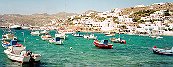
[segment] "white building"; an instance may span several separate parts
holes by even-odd
[[[133,22],[133,18],[130,18],[126,15],[122,15],[124,16],[118,16],[118,21],[120,22],[124,22],[129,23]]]

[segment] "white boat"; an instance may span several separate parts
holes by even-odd
[[[48,34],[44,35],[42,35],[41,38],[43,40],[51,40],[52,38],[52,36]]]
[[[113,34],[106,34],[106,36],[115,36],[115,34],[111,33]]]
[[[26,47],[21,46],[23,47],[15,47],[11,46],[9,47],[7,48],[9,49],[4,50],[4,52],[8,57],[10,60],[16,61],[21,63],[30,62],[36,62],[40,61],[41,57],[41,55],[39,54],[34,54],[30,51],[26,51],[25,47],[26,49]]]
[[[126,40],[122,40],[121,38],[116,38],[118,39],[114,38],[110,38],[111,42],[123,44],[126,44]]]
[[[58,37],[55,38],[51,40],[49,40],[49,42],[55,44],[60,44],[58,45],[63,44],[63,41]]]
[[[83,37],[87,39],[97,39],[97,36],[94,36],[94,34],[89,34],[91,35],[84,35]]]
[[[106,35],[111,34],[111,32],[102,32]]]
[[[29,27],[23,26],[22,29],[26,29],[26,30],[31,28]]]
[[[57,33],[56,32],[55,37],[58,37],[62,39],[65,39],[66,37],[65,33]]]
[[[49,32],[45,30],[44,30],[39,33],[41,34],[48,34]]]
[[[160,39],[164,37],[158,36],[157,35],[156,39]]]
[[[20,30],[23,28],[19,25],[14,25],[9,27],[12,29],[19,30]]]
[[[154,35],[148,37],[154,38],[158,37]]]
[[[66,29],[68,30],[60,30],[57,32],[62,33],[68,34],[77,33],[75,31],[71,29]]]
[[[35,35],[39,36],[40,34],[40,32],[38,31],[31,31],[31,35]]]
[[[153,52],[153,53],[163,55],[173,55],[173,47],[170,49],[164,49],[158,48],[155,46],[152,48]]]
[[[2,40],[17,40],[17,37],[14,36],[14,34],[8,33],[9,34],[2,35]]]
[[[73,36],[78,37],[83,37],[83,35],[79,34],[72,34]]]

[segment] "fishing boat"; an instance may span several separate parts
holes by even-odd
[[[97,36],[94,36],[94,34],[90,34],[89,36],[88,34],[83,36],[83,37],[87,39],[97,39]]]
[[[57,32],[62,33],[68,34],[77,33],[75,31],[71,29],[66,29],[68,30],[60,30]]]
[[[102,40],[100,43],[98,40],[94,40],[94,42],[93,42],[96,47],[106,49],[112,49],[113,47],[113,45],[112,44],[108,44],[108,40]]]
[[[21,30],[23,28],[19,25],[14,25],[9,27],[11,28],[9,29]]]
[[[15,47],[24,46],[21,44],[17,43],[17,40],[12,40],[9,42],[4,40],[3,42],[2,40],[2,45],[4,48],[8,48],[10,46],[17,46]]]
[[[116,38],[118,39],[114,38],[109,39],[111,40],[111,42],[117,43],[126,44],[126,40],[122,40],[121,38]]]
[[[63,42],[59,37],[55,37],[54,39],[49,40],[50,43],[57,44],[62,44]]]
[[[164,37],[158,36],[157,35],[156,39],[162,39]]]
[[[154,54],[167,55],[173,55],[173,47],[170,49],[165,49],[157,48],[155,45],[152,49]]]
[[[66,37],[65,33],[57,33],[56,32],[55,37],[58,37],[62,39],[65,39]]]
[[[4,52],[10,60],[15,61],[22,63],[29,62],[39,62],[41,58],[41,55],[39,54],[35,54],[28,50],[29,51],[26,51],[26,47],[23,46],[19,47],[15,47],[11,46],[9,47],[5,50],[4,51]]]
[[[2,40],[7,40],[8,41],[13,40],[17,40],[17,37],[14,36],[14,34],[8,33],[4,35],[2,35]]]
[[[38,31],[31,31],[31,35],[35,35],[39,36],[40,34],[40,32]]]
[[[79,34],[72,34],[73,36],[78,37],[83,37],[83,35]]]
[[[112,33],[110,34],[106,34],[106,36],[114,36],[116,35]]]
[[[41,38],[43,40],[51,40],[52,38],[52,36],[48,34],[44,35],[42,35]]]
[[[40,34],[44,34],[42,35],[47,34],[49,33],[49,32],[45,30],[41,31]]]

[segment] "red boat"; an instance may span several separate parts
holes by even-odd
[[[94,40],[94,42],[93,42],[96,47],[106,49],[112,49],[113,47],[113,45],[112,44],[108,44],[108,40],[102,40],[100,43],[98,40]]]

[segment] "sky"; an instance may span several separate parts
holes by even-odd
[[[150,5],[154,3],[159,3],[164,2],[162,3],[169,2],[173,2],[173,0],[0,0],[0,14],[26,14],[43,13],[54,14],[60,12],[78,13],[82,13],[88,10],[94,10],[102,12],[110,10],[116,8],[123,8],[132,7],[136,5],[142,5],[140,4],[146,5]]]

